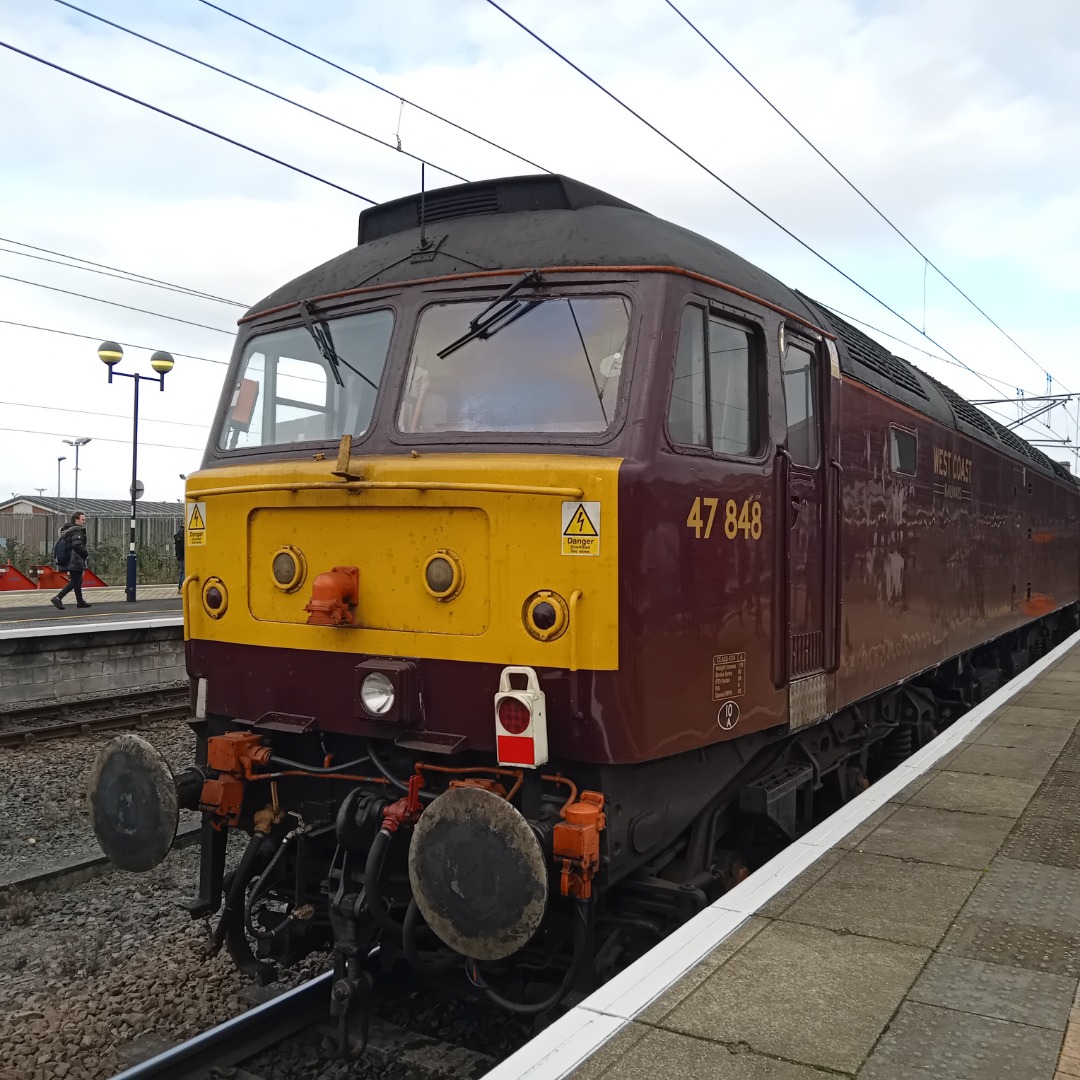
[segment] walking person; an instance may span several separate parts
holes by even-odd
[[[174,535],[174,541],[175,555],[178,565],[178,587],[177,592],[182,594],[182,589],[185,576],[185,530],[182,523]]]
[[[77,608],[88,608],[92,605],[84,601],[82,591],[82,578],[88,562],[88,553],[86,545],[86,514],[80,511],[76,511],[69,522],[61,531],[55,552],[59,569],[68,571],[69,583],[50,601],[59,611],[64,609],[62,598],[74,590]]]

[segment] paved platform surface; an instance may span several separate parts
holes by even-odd
[[[702,962],[614,1032],[612,1039],[569,1073],[575,1080],[708,1077],[754,1080],[818,1080],[835,1076],[874,1080],[1045,1080],[1080,1077],[1080,731],[1080,648],[1075,647],[813,864],[736,929]]]
[[[12,631],[48,628],[55,631],[70,626],[78,630],[92,629],[92,624],[103,623],[115,628],[116,624],[166,617],[179,617],[182,613],[182,603],[175,586],[139,586],[135,603],[127,603],[124,587],[101,587],[84,590],[84,598],[92,607],[83,609],[77,608],[72,594],[64,598],[64,611],[58,611],[49,603],[54,591],[0,593],[0,633],[10,637]]]

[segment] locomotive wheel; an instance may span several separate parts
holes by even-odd
[[[125,870],[143,872],[159,864],[171,848],[178,824],[178,800],[173,774],[167,762],[151,744],[137,735],[126,733],[110,741],[98,754],[88,780],[87,790],[92,827],[100,846],[111,862]]]

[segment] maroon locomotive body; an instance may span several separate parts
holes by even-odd
[[[364,979],[402,959],[425,976],[457,970],[460,986],[518,1011],[542,1012],[593,984],[919,745],[1076,624],[1080,588],[1080,489],[1066,469],[826,309],[706,239],[563,177],[524,177],[429,192],[364,212],[358,246],[279,289],[245,316],[203,470],[188,481],[187,651],[200,753],[164,802],[203,810],[203,859],[197,915],[221,911],[214,939],[259,978],[317,948],[334,950],[339,1016],[365,1000]],[[169,845],[130,810],[167,784],[132,785],[132,745],[101,762],[94,779],[95,825],[107,851],[133,867],[151,864]],[[250,836],[241,864],[225,882],[227,837]]]

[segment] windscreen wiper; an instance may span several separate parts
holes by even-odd
[[[543,283],[542,274],[537,269],[525,273],[469,322],[469,330],[436,353],[439,358],[444,359],[471,341],[477,339],[488,339],[544,301],[539,299],[524,302],[511,297],[526,286],[537,286]]]
[[[345,386],[339,367],[344,366],[362,379],[377,391],[378,387],[373,381],[338,354],[333,343],[328,323],[324,320],[317,321],[313,318],[308,300],[301,300],[298,305],[303,322],[322,356],[330,367],[335,381],[340,388]]]

